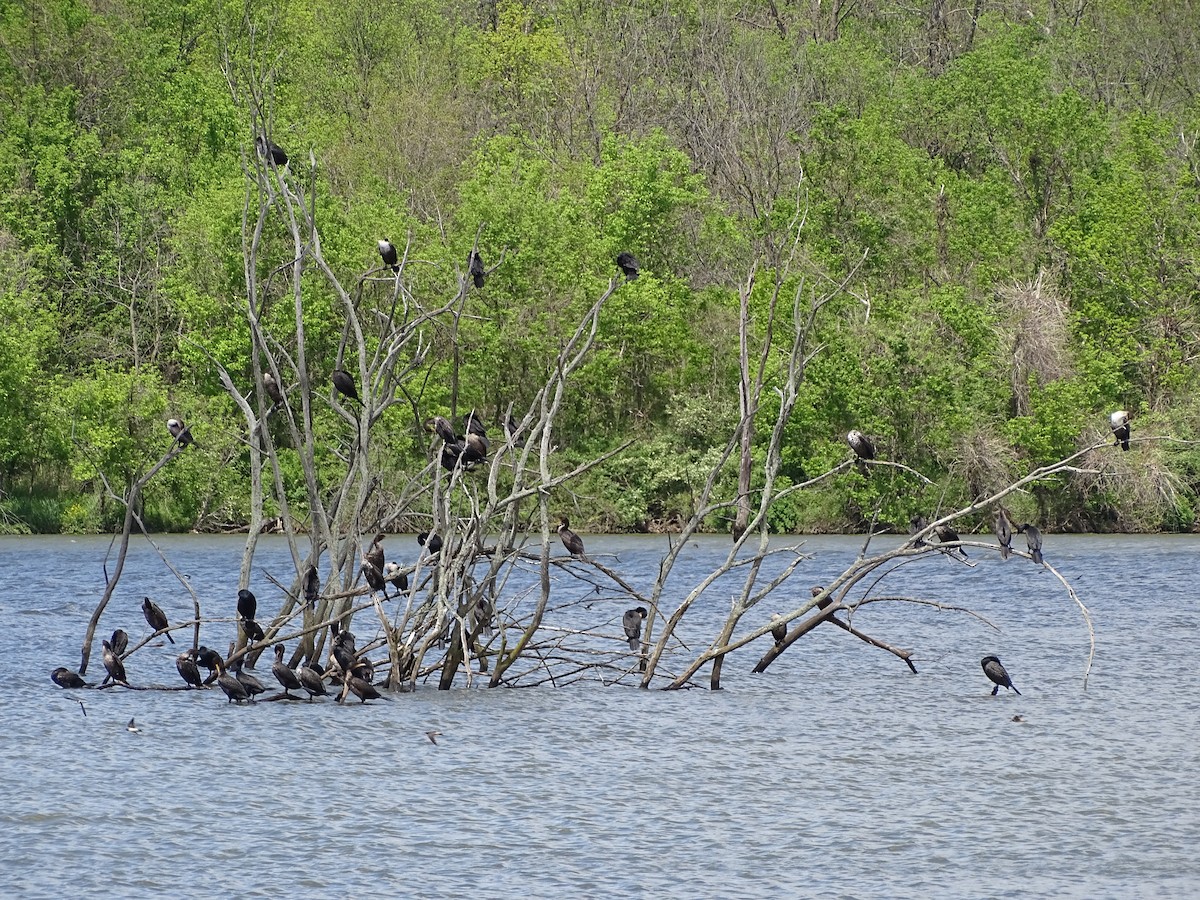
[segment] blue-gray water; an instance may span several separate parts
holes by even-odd
[[[1079,612],[1050,574],[1021,559],[985,558],[972,570],[938,557],[902,567],[875,592],[920,596],[974,609],[1000,630],[959,612],[897,604],[867,605],[853,620],[866,633],[915,651],[916,677],[898,660],[827,624],[800,641],[765,675],[749,674],[769,637],[741,650],[726,662],[722,691],[660,692],[586,682],[563,688],[422,690],[365,706],[283,702],[231,707],[218,692],[62,691],[47,676],[57,664],[75,669],[88,616],[102,592],[104,539],[0,538],[0,657],[6,690],[0,705],[0,894],[7,896],[415,896],[1194,897],[1200,895],[1200,700],[1192,677],[1198,606],[1193,577],[1200,541],[1191,537],[1046,537],[1046,558],[1064,572],[1094,615],[1098,648],[1086,691],[1087,632]],[[192,605],[146,544],[135,544],[131,562],[98,633],[88,680],[102,676],[98,640],[120,624],[135,642],[147,633],[138,605],[152,594],[173,620],[187,617]],[[241,540],[188,536],[162,539],[163,547],[213,609],[232,615]],[[748,618],[755,625],[841,571],[859,550],[861,538],[812,538],[804,547],[814,558]],[[649,586],[666,539],[588,537],[588,549],[639,586]],[[145,647],[126,662],[132,683],[176,684],[173,647]],[[716,633],[732,591],[723,585],[685,619],[684,639],[695,650]],[[688,551],[670,585],[681,591],[725,555],[728,539],[713,538]],[[287,577],[284,545],[272,541],[262,550],[252,585],[267,613],[279,607],[263,571]],[[992,697],[978,660],[991,652],[1001,657],[1022,694]],[[629,604],[613,600],[563,613],[572,620],[607,621]],[[201,641],[224,647],[232,625],[205,625]],[[401,558],[410,538],[389,539],[389,558]],[[140,735],[125,731],[130,716],[144,728]],[[265,657],[258,675],[271,682]]]

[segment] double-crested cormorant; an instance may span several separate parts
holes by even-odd
[[[118,628],[113,632],[109,642],[112,649],[113,653],[119,656],[123,655],[127,649],[129,640],[127,632],[122,629]]]
[[[387,237],[377,241],[378,250],[384,264],[391,267],[394,273],[399,273],[400,269],[397,250]]]
[[[178,444],[182,448],[194,443],[190,430],[182,420],[175,418],[169,418],[166,423],[169,432]]]
[[[348,631],[342,631],[333,638],[332,645],[332,654],[335,662],[343,673],[351,672],[357,662],[354,635]]]
[[[421,532],[417,534],[417,542],[425,548],[426,553],[430,556],[437,555],[443,547],[443,540],[441,536],[435,533],[431,535],[427,532]]]
[[[347,689],[359,697],[361,704],[370,699],[381,699],[381,694],[371,683],[349,671],[344,671],[343,676],[343,681],[345,688],[337,700],[342,703]]]
[[[197,649],[189,648],[176,657],[175,664],[178,672],[182,679],[190,686],[199,688],[203,685],[197,661]]]
[[[114,682],[123,684],[128,687],[124,665],[118,654],[114,652],[111,644],[107,641],[102,641],[103,653],[103,663],[109,675]]]
[[[255,139],[259,155],[264,159],[276,166],[286,166],[288,162],[289,158],[285,151],[267,137],[261,135]]]
[[[869,437],[857,430],[850,430],[846,437],[847,442],[857,458],[856,463],[859,472],[865,476],[869,471],[864,460],[873,460],[875,456],[875,448]]]
[[[274,676],[284,689],[285,696],[290,696],[290,689],[302,689],[303,685],[298,674],[282,660],[286,646],[282,643],[277,643],[274,648],[275,659],[272,665],[272,672]]]
[[[623,251],[616,256],[616,264],[625,276],[627,282],[634,280],[639,276],[640,264],[636,257],[631,253],[627,251]]]
[[[364,578],[372,592],[382,592],[385,600],[389,599],[387,592],[387,583],[382,573],[372,562],[368,555],[363,555],[360,565],[360,570],[363,574]]]
[[[270,372],[263,372],[264,389],[272,404],[277,406],[283,404],[284,398],[281,389],[277,381]]]
[[[266,688],[259,679],[254,676],[244,672],[242,666],[242,660],[239,658],[234,671],[234,676],[237,681],[241,683],[250,698],[265,692]]]
[[[1027,547],[1033,562],[1040,565],[1044,562],[1042,551],[1042,537],[1040,531],[1033,525],[1029,523],[1025,523],[1017,529],[1017,533],[1024,533],[1026,538]]]
[[[77,673],[70,670],[65,667],[58,667],[52,671],[51,676],[53,682],[65,689],[74,689],[87,687],[89,685]]]
[[[474,285],[477,289],[484,287],[486,276],[486,272],[484,264],[480,255],[477,250],[472,250],[468,259],[468,271],[473,280]]]
[[[397,562],[390,561],[385,564],[384,571],[385,580],[390,583],[400,591],[406,593],[409,589],[409,582],[407,573]]]
[[[560,538],[564,546],[571,555],[581,557],[585,554],[583,540],[573,531],[569,528],[569,519],[563,516],[557,529]]]
[[[1110,426],[1113,432],[1116,443],[1125,451],[1130,450],[1130,436],[1131,434],[1129,413],[1125,410],[1117,410],[1110,415]]]
[[[384,550],[382,546],[382,542],[385,537],[384,533],[380,532],[375,535],[370,546],[364,554],[364,559],[368,560],[377,571],[382,574],[385,558]]]
[[[227,702],[241,703],[252,699],[245,685],[237,678],[226,670],[222,659],[217,654],[215,664],[218,675],[216,680],[218,685],[228,698]]]
[[[464,424],[466,428],[466,433],[462,439],[462,458],[464,463],[469,465],[486,460],[490,445],[484,426],[473,410],[464,416]]]
[[[237,611],[240,618],[245,619],[255,619],[257,608],[257,601],[255,595],[249,589],[241,589],[238,591],[237,606]]]
[[[147,622],[155,632],[164,632],[167,638],[170,643],[175,643],[169,631],[165,631],[168,627],[168,620],[163,610],[148,597],[144,597],[142,605],[142,612]]]
[[[320,588],[320,579],[318,571],[315,566],[310,565],[306,572],[303,584],[303,591],[305,602],[309,607],[315,607],[319,600]]]
[[[361,405],[361,401],[358,394],[353,377],[349,373],[342,369],[335,369],[331,377],[333,385],[336,391],[344,396],[357,402]]]
[[[995,685],[991,693],[995,696],[1001,686],[1008,688],[1020,695],[1019,691],[1014,686],[1005,668],[996,655],[985,656],[981,661],[981,665],[986,676]]]
[[[295,672],[303,688],[308,694],[308,699],[310,703],[313,697],[319,695],[323,696],[328,694],[321,672],[309,665],[301,665]]]
[[[642,625],[648,614],[648,610],[644,607],[640,606],[624,612],[622,619],[623,630],[627,638],[630,650],[635,651],[639,650]]]
[[[218,665],[221,661],[220,655],[215,651],[201,645],[196,652],[195,658],[198,665],[208,670],[208,675],[205,680],[204,684],[211,684],[217,678]]]
[[[1002,561],[1008,559],[1011,555],[1012,524],[1004,508],[998,507],[995,523],[995,531],[998,539]]]
[[[947,524],[936,526],[935,531],[940,543],[946,543],[957,542],[961,540],[960,536],[957,531]],[[955,550],[961,554],[963,558],[969,557],[964,548],[960,546]]]
[[[908,531],[909,535],[917,535],[928,527],[928,522],[925,516],[917,514],[911,517]],[[918,548],[926,546],[926,541],[922,538],[915,541],[913,546]]]
[[[448,445],[459,445],[459,439],[454,430],[452,425],[448,419],[438,414],[426,422],[426,429],[431,429]]]
[[[787,631],[787,626],[780,615],[776,613],[771,615],[771,620],[776,623],[771,628],[771,635],[776,644],[782,644],[786,637]]]

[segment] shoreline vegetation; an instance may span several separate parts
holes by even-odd
[[[479,476],[473,498],[442,509],[427,476],[442,455],[475,452],[436,437],[426,423],[477,414],[494,452],[512,422],[547,426],[531,456],[554,511],[585,533],[663,533],[689,530],[740,535],[765,495],[760,527],[771,533],[859,533],[970,504],[1087,447],[1080,463],[1007,499],[1014,516],[1048,532],[1195,532],[1200,459],[1200,55],[1181,51],[1178,36],[1195,33],[1187,5],[893,4],[670,3],[643,10],[608,3],[276,0],[250,8],[203,0],[165,5],[42,0],[5,7],[0,67],[0,465],[0,533],[120,533],[128,513],[147,532],[258,530],[271,519],[325,547],[354,532],[440,527],[513,488],[516,462]],[[187,421],[194,444],[136,489],[171,443],[166,420]],[[845,465],[849,430],[868,436],[886,468]],[[1128,410],[1136,438],[1128,454],[1104,442],[1113,410]],[[522,507],[512,533],[536,533],[542,526]],[[989,529],[988,511],[958,523],[964,533]],[[332,386],[340,371],[357,397]]]

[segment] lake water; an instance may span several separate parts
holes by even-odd
[[[437,691],[430,687],[364,706],[329,702],[228,705],[219,692],[63,691],[48,679],[54,666],[77,667],[86,622],[102,591],[105,538],[0,538],[0,659],[7,691],[0,703],[0,896],[148,896],[911,897],[1200,897],[1200,705],[1193,665],[1199,606],[1193,580],[1200,543],[1195,537],[1046,537],[1046,558],[1066,575],[1094,615],[1098,652],[1085,690],[1087,628],[1056,580],[1024,559],[984,558],[971,570],[939,556],[901,567],[875,592],[928,598],[973,609],[995,626],[952,610],[887,602],[864,606],[853,623],[868,634],[913,650],[918,673],[827,623],[800,640],[763,676],[749,672],[771,640],[765,637],[727,659],[722,690],[652,691],[588,681],[557,688]],[[138,543],[100,629],[87,678],[100,680],[99,639],[120,624],[136,643],[146,632],[139,602],[148,593],[176,620],[189,617],[191,604],[148,546]],[[242,543],[238,538],[178,536],[160,542],[214,611],[231,616]],[[812,558],[747,623],[798,605],[810,585],[831,580],[856,556],[862,538],[820,537],[803,545]],[[642,588],[650,585],[666,538],[586,537],[589,552]],[[695,652],[715,634],[733,591],[728,581],[690,613],[681,636]],[[131,683],[175,684],[174,647],[145,647],[126,662]],[[687,550],[670,587],[682,592],[725,556],[729,539],[712,537]],[[267,613],[279,607],[264,571],[287,578],[285,545],[272,539],[261,552],[252,585]],[[590,609],[574,605],[546,625],[610,622],[629,603],[601,598]],[[1000,656],[1022,694],[992,697],[978,660],[991,652]],[[230,623],[204,625],[201,641],[222,648],[232,635]],[[389,559],[402,557],[412,538],[389,538]],[[267,656],[258,663],[259,677],[272,684]],[[134,716],[143,733],[125,730]]]

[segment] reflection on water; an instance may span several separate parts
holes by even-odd
[[[1046,537],[1046,557],[1063,571],[1094,613],[1098,652],[1086,692],[1082,686],[1088,636],[1082,618],[1052,577],[1023,560],[982,559],[973,570],[936,558],[899,568],[875,593],[932,598],[976,610],[987,622],[947,609],[883,602],[862,607],[854,624],[875,637],[912,649],[919,672],[827,625],[815,630],[761,677],[749,671],[771,639],[764,638],[729,659],[722,691],[649,692],[588,682],[557,689],[420,691],[362,707],[320,702],[228,706],[217,692],[62,691],[48,679],[55,665],[77,666],[80,640],[102,588],[105,539],[0,538],[0,653],[8,689],[0,706],[0,783],[7,801],[0,815],[0,869],[5,895],[345,895],[460,896],[470,893],[533,896],[1196,896],[1200,889],[1197,695],[1191,658],[1199,607],[1190,583],[1199,544],[1194,538]],[[140,598],[151,594],[173,619],[186,617],[191,604],[145,545],[136,548],[100,632],[123,626],[135,641],[145,634]],[[234,598],[241,541],[177,536],[161,543],[213,610]],[[753,627],[842,570],[862,546],[859,538],[810,538],[793,581],[747,619]],[[651,583],[665,539],[588,537],[588,548],[642,588]],[[713,636],[737,584],[729,581],[701,600],[682,636],[695,653]],[[672,603],[727,552],[727,539],[713,538],[688,551],[671,584]],[[175,684],[172,648],[146,647],[127,662],[133,682]],[[265,573],[287,576],[283,543],[269,542],[251,584],[267,612],[277,607]],[[992,696],[978,660],[990,652],[1001,657],[1024,696]],[[608,622],[628,604],[604,600],[562,612],[570,628]],[[220,647],[227,624],[206,626],[201,640]],[[259,662],[259,676],[269,681],[269,656]],[[144,733],[125,731],[133,715]]]

